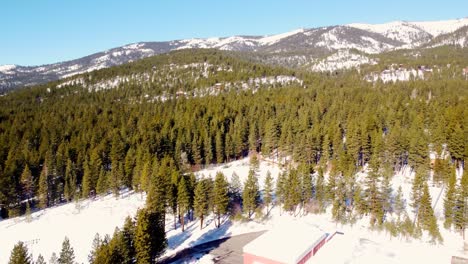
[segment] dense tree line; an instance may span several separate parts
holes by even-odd
[[[226,162],[257,152],[283,160],[291,156],[297,165],[278,177],[274,187],[269,183],[268,194],[275,188],[276,202],[291,212],[310,205],[320,211],[330,204],[335,220],[342,221],[352,213],[371,215],[372,224],[383,225],[387,214],[403,211],[401,202],[397,207],[389,183],[394,172],[408,165],[416,172],[411,205],[418,214],[417,225],[431,231],[436,238],[432,216],[426,183],[430,177],[438,184],[449,186],[445,201],[446,227],[464,228],[466,223],[461,210],[466,204],[466,179],[457,184],[452,175],[455,168],[463,166],[468,155],[467,140],[468,115],[466,105],[467,82],[458,78],[433,78],[428,81],[414,81],[390,84],[364,82],[354,72],[330,77],[246,62],[221,52],[209,51],[184,51],[147,59],[130,64],[81,75],[92,83],[120,76],[144,74],[153,69],[152,78],[125,82],[110,90],[91,90],[76,84],[56,88],[57,82],[18,91],[0,97],[0,203],[3,217],[18,215],[36,208],[45,208],[63,202],[112,192],[118,195],[123,187],[148,192],[148,210],[140,212],[136,222],[148,219],[163,227],[167,213],[173,214],[176,224],[198,217],[203,228],[203,219],[211,212],[217,215],[217,225],[226,211],[240,206],[250,217],[261,202],[254,165],[249,175],[247,185],[227,184],[225,176],[220,175],[213,181],[209,178],[198,180],[189,172],[211,164]],[[255,90],[226,91],[216,95],[185,97],[154,101],[145,98],[160,95],[163,90],[173,93],[221,83],[246,81],[250,78],[282,75],[296,75],[304,82],[279,87],[265,86]],[[227,67],[226,71],[213,70],[211,75],[189,74],[189,68],[183,75],[163,65],[187,65],[193,63],[205,63]],[[366,166],[370,167],[364,186],[355,185],[357,173]],[[150,229],[142,223],[135,233]],[[435,153],[436,160],[431,164],[429,155]],[[267,194],[263,200],[268,205],[272,202]],[[139,258],[155,258],[157,252]],[[331,175],[325,181],[324,173]],[[310,176],[316,171],[316,178]]]

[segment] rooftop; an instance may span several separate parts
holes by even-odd
[[[322,237],[326,235],[326,232],[310,225],[298,223],[284,225],[278,226],[252,241],[243,247],[243,252],[258,256],[265,257],[277,261],[287,263],[296,263],[318,243]]]

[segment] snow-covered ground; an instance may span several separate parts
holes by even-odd
[[[312,260],[316,263],[413,263],[417,260],[423,263],[449,263],[451,255],[463,255],[462,250],[463,241],[460,235],[445,230],[442,225],[443,209],[441,198],[435,207],[435,212],[444,241],[444,245],[431,245],[426,238],[408,241],[401,238],[392,238],[385,232],[372,231],[368,229],[369,220],[365,218],[352,225],[342,225],[334,223],[331,218],[330,207],[325,215],[292,215],[280,211],[278,207],[272,208],[268,220],[244,222],[232,222],[225,216],[221,228],[215,228],[212,215],[206,219],[204,228],[200,230],[198,219],[187,223],[185,232],[181,232],[181,228],[174,229],[172,215],[167,215],[166,234],[168,241],[168,247],[164,255],[170,256],[185,248],[223,237],[258,231],[306,225],[330,233],[341,231],[345,235],[337,235],[322,248]],[[7,263],[11,250],[16,242],[20,240],[25,241],[35,259],[40,252],[48,261],[53,251],[59,253],[64,236],[68,236],[75,251],[76,259],[79,263],[87,263],[87,257],[91,249],[92,240],[97,232],[101,234],[112,234],[116,226],[122,226],[126,215],[134,216],[138,208],[143,206],[145,197],[140,194],[129,192],[116,199],[111,195],[93,200],[87,200],[80,203],[81,208],[77,209],[76,202],[33,213],[31,222],[27,223],[24,217],[0,221],[0,263]],[[198,177],[215,177],[217,171],[221,171],[230,181],[234,172],[239,176],[242,183],[246,180],[250,166],[249,158],[205,169],[197,173]],[[406,198],[409,199],[413,174],[406,167],[394,177],[392,184],[394,191],[401,185]],[[261,190],[268,170],[275,179],[281,170],[275,162],[262,160],[257,170]],[[444,195],[440,188],[430,185],[430,192],[434,204],[439,195]],[[208,255],[197,257],[197,263],[212,263],[213,256]]]
[[[0,263],[7,263],[13,246],[19,241],[25,242],[33,256],[34,261],[40,253],[42,254],[47,262],[50,258],[53,252],[59,255],[65,235],[69,238],[76,256],[75,260],[81,263],[87,263],[87,257],[91,250],[92,242],[96,233],[99,233],[102,237],[106,234],[112,234],[117,226],[122,226],[126,217],[129,215],[134,216],[138,208],[144,206],[146,198],[132,192],[127,192],[117,199],[112,195],[107,196],[93,200],[85,200],[78,203],[73,202],[68,204],[63,205],[36,212],[32,214],[32,221],[28,223],[24,217],[16,218],[0,221]]]

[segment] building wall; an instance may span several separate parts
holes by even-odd
[[[284,263],[273,260],[266,258],[262,257],[247,253],[244,253],[243,256],[243,263],[246,264],[284,264]]]

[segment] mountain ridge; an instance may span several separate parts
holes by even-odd
[[[467,45],[465,31],[459,32],[459,29],[468,26],[468,18],[437,21],[423,21],[417,22],[397,21],[381,24],[367,24],[357,23],[305,29],[303,28],[279,34],[263,36],[236,36],[186,39],[156,42],[138,42],[110,49],[73,60],[37,66],[0,65],[0,90],[10,90],[18,87],[35,85],[72,76],[78,74],[118,65],[175,50],[199,48],[211,48],[223,50],[264,53],[279,56],[283,53],[292,52],[300,52],[318,60],[324,57],[333,55],[342,50],[349,50],[354,49],[367,54],[377,54],[393,50],[425,47],[433,41],[438,41],[431,46],[450,45],[459,45],[463,47]],[[319,61],[307,60],[309,70],[325,69],[330,70],[334,67],[318,67]],[[300,62],[297,66],[305,66]],[[363,62],[369,60],[363,57]]]

